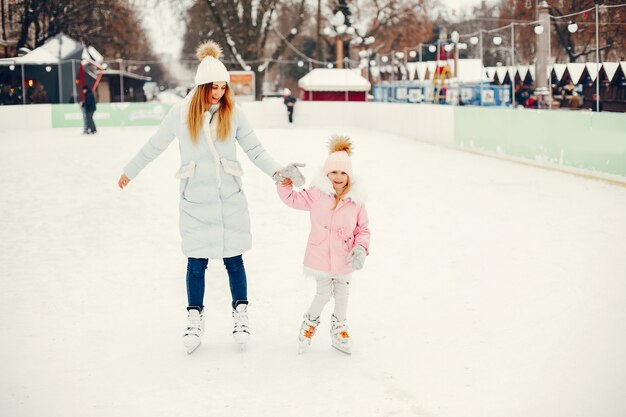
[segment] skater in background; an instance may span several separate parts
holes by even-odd
[[[251,161],[268,176],[282,181],[288,175],[297,180],[298,167],[291,165],[281,171],[280,166],[262,146],[239,107],[235,105],[228,71],[220,60],[221,46],[209,40],[198,48],[197,55],[200,61],[195,78],[195,86],[180,104],[174,105],[156,132],[124,168],[117,185],[123,189],[153,160],[165,150],[176,136],[179,142],[181,166],[176,175],[180,180],[180,229],[183,253],[187,258],[186,280],[188,301],[188,323],[182,340],[189,354],[200,345],[204,329],[204,310],[205,272],[209,259],[221,259],[227,270],[232,298],[231,307],[234,324],[233,333],[235,341],[243,347],[249,339],[247,280],[242,254],[251,248],[250,219],[241,180],[243,173],[236,155],[237,142]]]
[[[322,171],[313,181],[310,188],[302,191],[294,191],[289,179],[277,184],[278,195],[285,204],[296,209],[310,211],[311,227],[304,259],[304,273],[316,279],[316,294],[308,310],[304,316],[299,335],[299,354],[307,350],[321,320],[320,316],[326,304],[334,297],[335,304],[331,320],[332,346],[346,353],[351,353],[352,344],[347,325],[347,308],[351,276],[353,271],[361,269],[369,252],[370,234],[368,216],[359,187],[359,182],[354,178],[351,160],[352,145],[348,137],[336,136],[330,140],[330,153],[326,160]]]
[[[297,99],[293,97],[291,92],[289,88],[284,88],[283,94],[284,98],[284,103],[287,109],[288,115],[288,119],[290,124],[293,123],[293,114],[295,106]]]
[[[96,110],[96,102],[94,94],[88,86],[84,85],[82,89],[84,99],[81,105],[83,111],[84,119],[84,129],[83,134],[93,134],[98,133],[93,119],[93,116]]]

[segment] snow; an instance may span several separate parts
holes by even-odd
[[[309,91],[370,91],[370,82],[356,72],[360,70],[342,69],[334,69],[318,68],[312,70],[298,81],[298,86],[303,89]]]
[[[626,261],[622,253],[626,224],[626,187],[430,145],[397,136],[349,127],[339,130],[355,139],[355,172],[362,174],[369,191],[368,209],[372,233],[371,256],[352,282],[349,315],[355,345],[352,357],[331,349],[329,331],[330,304],[323,313],[321,327],[308,353],[298,356],[296,337],[302,315],[313,297],[313,283],[300,275],[309,222],[307,213],[288,208],[278,200],[272,182],[240,153],[253,225],[253,249],[245,255],[249,282],[252,340],[243,353],[232,339],[227,276],[219,261],[211,261],[207,273],[207,332],[194,355],[187,355],[180,339],[185,326],[186,294],[184,280],[186,261],[178,248],[178,151],[175,143],[122,192],[116,185],[122,167],[156,128],[101,128],[97,136],[79,136],[79,129],[0,131],[0,318],[0,414],[4,416],[90,417],[207,415],[214,416],[484,416],[618,417],[626,415]],[[308,179],[324,161],[326,140],[336,129],[329,126],[315,129],[256,129],[265,146],[280,162],[305,162]]]

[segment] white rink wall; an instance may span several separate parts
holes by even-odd
[[[325,128],[340,133],[356,128],[367,131],[397,135],[442,146],[450,147],[563,171],[626,184],[626,144],[623,140],[626,118],[617,113],[580,113],[564,111],[533,111],[529,110],[447,106],[422,104],[355,102],[315,102],[297,101],[294,113],[294,134],[301,134],[297,129]],[[0,129],[44,129],[56,127],[82,128],[82,119],[78,105],[49,105],[0,106]],[[153,102],[149,103],[100,103],[94,117],[97,125],[104,130],[116,126],[144,126],[157,125],[170,108],[171,104]],[[259,102],[239,102],[255,129],[271,128],[289,128],[286,109],[280,97]]]
[[[51,117],[52,108],[52,104],[39,104],[35,105],[24,105],[0,106],[0,129],[6,130],[23,129],[47,129],[52,127],[52,115]]]
[[[348,102],[317,102],[297,101],[294,113],[294,127],[312,127],[331,126],[341,128],[355,127],[400,135],[424,141],[452,146],[454,138],[454,108],[449,106],[420,105],[416,106],[404,104]],[[0,124],[2,129],[21,129],[26,128],[41,129],[52,128],[52,104],[42,104],[40,105],[0,106]],[[286,110],[281,99],[272,99],[261,102],[245,102],[239,103],[255,128],[281,128],[288,127]]]
[[[452,106],[421,105],[417,106],[397,103],[345,102],[320,102],[298,101],[294,113],[294,127],[308,127],[335,126],[339,128],[346,127],[355,127],[400,135],[424,141],[450,146],[454,145],[454,110]],[[255,127],[280,128],[287,126],[287,114],[281,99],[261,102],[248,102],[240,104]]]

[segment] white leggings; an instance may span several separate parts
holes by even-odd
[[[325,306],[334,295],[335,301],[334,314],[340,322],[346,319],[349,291],[349,282],[350,276],[335,276],[331,275],[326,277],[316,277],[317,287],[316,294],[310,307],[308,313],[311,317],[315,318],[320,316]]]

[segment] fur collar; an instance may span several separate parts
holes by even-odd
[[[360,181],[358,176],[353,175],[351,178],[351,189],[342,199],[350,199],[357,204],[365,202],[366,198],[366,192]],[[320,169],[309,185],[318,189],[325,194],[334,197],[336,194],[331,182],[321,169]]]

